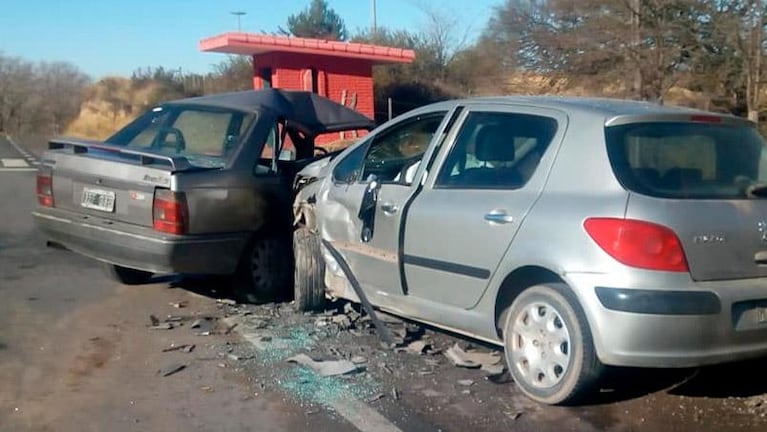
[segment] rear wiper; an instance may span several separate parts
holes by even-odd
[[[763,183],[756,184],[752,184],[746,188],[746,195],[749,197],[767,197],[767,184]]]

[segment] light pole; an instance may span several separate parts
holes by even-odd
[[[241,32],[241,17],[244,15],[246,15],[246,12],[242,11],[233,11],[229,13],[237,17],[237,26],[238,32]]]
[[[376,4],[376,0],[371,0],[371,28],[372,36],[375,37],[377,29]]]

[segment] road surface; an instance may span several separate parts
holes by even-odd
[[[169,303],[187,301],[184,311],[205,312],[215,308],[215,301],[180,289],[170,289],[167,282],[138,287],[120,286],[107,278],[98,263],[70,252],[46,247],[44,238],[35,230],[29,213],[35,206],[33,158],[18,151],[0,136],[0,283],[0,431],[251,431],[356,430],[351,425],[327,413],[310,413],[276,393],[266,393],[250,384],[246,375],[231,369],[218,367],[215,350],[207,349],[207,341],[160,334],[147,330],[149,313],[160,315],[169,309]],[[167,346],[191,341],[197,345],[193,353],[161,352]],[[158,370],[175,363],[186,364],[186,369],[167,377],[158,376]]]
[[[285,361],[253,363],[247,368],[235,353],[248,352],[249,340],[241,328],[209,336],[191,330],[191,321],[208,317],[217,319],[231,312],[216,301],[221,292],[215,282],[183,283],[169,277],[141,287],[122,286],[108,279],[97,262],[64,250],[49,247],[34,226],[29,213],[35,207],[35,158],[0,135],[0,365],[0,431],[348,431],[381,432],[486,430],[491,431],[692,431],[703,430],[736,431],[767,430],[767,374],[763,373],[764,360],[692,371],[614,370],[593,402],[581,407],[544,407],[525,399],[513,384],[489,384],[479,372],[452,367],[441,355],[425,356],[384,352],[373,337],[364,338],[348,332],[313,340],[317,351],[362,353],[370,359],[369,373],[333,383],[342,390],[362,380],[381,394],[334,405],[321,394],[311,394],[317,381],[310,377],[284,379]],[[277,326],[303,322],[313,328],[315,316],[287,315],[288,305],[273,306],[284,313],[270,320]],[[150,314],[162,320],[169,316],[180,319],[170,331],[150,329]],[[452,336],[432,332],[432,342],[444,347],[460,341]],[[302,393],[320,404],[309,405],[295,396]],[[172,349],[184,345],[195,345],[191,352]],[[165,373],[183,366],[177,373],[162,377]]]

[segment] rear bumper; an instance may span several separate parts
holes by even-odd
[[[572,285],[577,291],[590,325],[599,358],[603,363],[618,366],[657,367],[692,367],[767,356],[767,278],[711,282],[692,282],[687,275],[666,275],[665,281],[645,279],[640,287],[629,284],[616,288],[607,281],[604,275],[570,274]]]
[[[55,209],[39,209],[31,213],[38,227],[54,242],[58,243],[75,252],[104,262],[157,273],[214,274],[231,274],[235,272],[242,251],[248,239],[248,234],[205,235],[181,236],[159,233],[151,229],[94,217],[83,218],[69,212]]]

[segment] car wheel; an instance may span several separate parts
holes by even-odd
[[[286,294],[291,280],[291,268],[292,258],[290,248],[290,240],[287,236],[276,233],[267,233],[255,238],[247,249],[242,259],[235,281],[235,294],[240,301],[253,303],[274,300],[282,294]]]
[[[135,269],[107,263],[105,266],[106,271],[110,278],[124,285],[139,285],[147,283],[153,275],[153,273]]]
[[[320,309],[325,303],[325,288],[324,283],[325,265],[321,255],[320,241],[319,236],[306,227],[299,227],[293,233],[293,247],[295,260],[294,283],[294,300],[295,308],[299,311],[312,311]]]
[[[532,399],[547,404],[559,404],[572,403],[590,393],[602,373],[603,366],[596,355],[590,330],[584,314],[575,296],[564,283],[534,286],[522,292],[513,302],[507,314],[503,330],[506,360],[511,374],[521,390]]]

